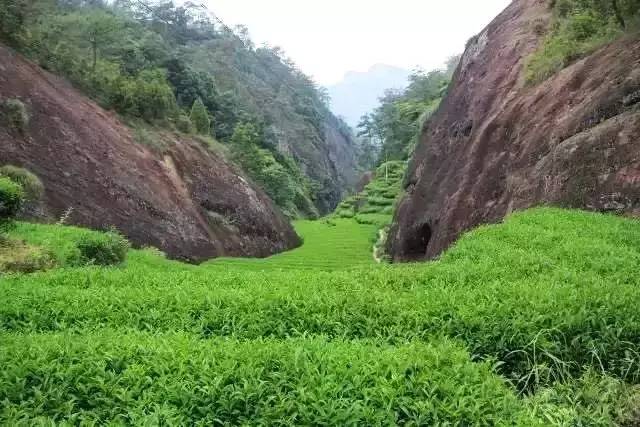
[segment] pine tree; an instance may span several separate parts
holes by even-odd
[[[191,110],[190,118],[197,132],[201,134],[206,135],[210,133],[211,122],[206,108],[199,97],[194,103]]]

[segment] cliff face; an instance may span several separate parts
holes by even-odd
[[[301,243],[289,223],[264,193],[245,179],[234,166],[225,161],[224,156],[204,147],[201,143],[186,137],[167,133],[154,135],[170,148],[160,155],[135,142],[130,130],[111,113],[105,111],[75,90],[65,81],[46,72],[5,48],[0,46],[0,99],[18,98],[27,106],[30,116],[28,128],[23,133],[12,130],[0,123],[0,164],[12,164],[28,168],[40,177],[46,188],[43,215],[55,219],[71,208],[69,223],[101,229],[114,226],[138,246],[151,245],[159,248],[175,258],[197,261],[218,256],[265,256],[294,247]]]
[[[425,126],[408,173],[405,196],[396,213],[389,241],[389,250],[395,261],[430,259],[437,256],[465,231],[480,224],[497,222],[512,211],[543,204],[640,215],[640,39],[629,37],[604,47],[537,86],[526,86],[523,71],[528,56],[536,49],[542,38],[540,27],[549,24],[550,12],[546,3],[538,0],[516,0],[469,44],[440,109]]]
[[[320,213],[329,213],[333,211],[341,200],[357,185],[360,174],[358,164],[356,144],[351,135],[348,129],[344,127],[334,115],[328,115],[325,119],[324,142],[322,152],[322,156],[325,160],[325,164],[322,169],[328,177],[324,181],[328,181],[325,188],[333,189],[318,201]]]

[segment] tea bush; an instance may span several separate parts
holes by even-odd
[[[143,423],[207,424],[224,423],[372,424],[533,425],[613,425],[634,416],[640,406],[636,388],[640,381],[640,298],[637,268],[640,263],[640,220],[575,211],[541,208],[511,215],[503,224],[481,227],[466,235],[436,262],[411,265],[375,265],[371,256],[371,238],[379,227],[336,218],[320,221],[301,221],[295,224],[305,243],[301,248],[263,260],[225,259],[194,266],[169,261],[156,252],[131,250],[126,264],[118,269],[84,267],[0,278],[0,378],[1,424],[45,422],[138,424]],[[11,233],[32,243],[74,241],[87,230],[19,223]]]
[[[114,265],[121,263],[125,260],[127,252],[129,248],[129,242],[121,235],[115,231],[111,231],[106,233],[93,233],[82,236],[77,243],[81,263],[87,265],[99,265],[103,266]]]
[[[375,225],[382,228],[390,224],[392,219],[394,206],[402,193],[402,182],[407,164],[403,161],[390,161],[378,166],[374,179],[367,185],[361,193],[346,199],[339,205],[336,211],[333,215],[340,218],[354,218],[358,223]]]
[[[332,226],[323,221],[307,221],[303,220],[294,222],[296,231],[306,243],[296,250],[279,254],[266,259],[259,259],[225,258],[213,260],[206,264],[207,267],[223,270],[230,268],[236,268],[256,270],[322,270],[326,271],[352,269],[361,266],[369,266],[373,264],[372,247],[371,239],[376,235],[377,226],[367,225],[359,225],[351,220],[346,219],[330,218]]]
[[[8,350],[0,353],[0,399],[3,403],[0,419],[8,425],[40,418],[73,420],[77,424],[101,424],[232,425],[393,425],[401,424],[430,425],[450,424],[488,426],[506,423],[513,425],[543,425],[528,415],[525,407],[485,363],[472,363],[464,350],[446,341],[435,341],[429,344],[412,343],[396,347],[360,342],[327,341],[323,339],[261,340],[246,342],[231,340],[201,341],[183,333],[159,335],[105,331],[79,336],[64,334],[19,336],[4,334],[0,337]]]

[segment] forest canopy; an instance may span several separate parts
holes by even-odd
[[[388,90],[380,100],[380,105],[371,113],[363,116],[358,126],[358,136],[361,140],[362,152],[361,161],[370,168],[383,162],[398,160],[408,160],[412,154],[425,121],[436,111],[446,91],[460,59],[459,55],[449,58],[444,69],[427,72],[420,70],[416,70],[410,75],[408,87],[404,90]]]

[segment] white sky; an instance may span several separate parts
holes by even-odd
[[[251,36],[257,46],[265,42],[275,46],[280,46],[301,70],[323,85],[330,85],[340,81],[347,71],[365,71],[375,64],[382,63],[410,69],[420,66],[428,70],[441,66],[447,57],[462,52],[466,41],[481,30],[500,12],[509,4],[509,0],[289,0],[205,0],[205,4],[229,26],[244,24],[249,28]]]

